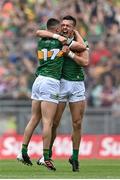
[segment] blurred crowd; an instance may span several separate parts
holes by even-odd
[[[34,34],[35,31],[40,28],[45,28],[45,25],[48,18],[53,17],[59,18],[59,19],[68,14],[76,17],[77,21],[77,29],[83,37],[84,37],[88,40],[90,48],[90,63],[89,67],[85,69],[86,73],[86,84],[87,92],[88,106],[99,107],[103,106],[108,107],[120,107],[120,0],[67,0],[69,1],[61,0],[1,0],[0,3],[0,99],[26,99],[30,98],[32,84],[35,78],[34,73],[37,65],[36,48],[37,44],[37,40]]]

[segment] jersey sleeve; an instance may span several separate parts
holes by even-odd
[[[89,45],[87,40],[85,39],[84,38],[84,43],[86,47],[87,50],[89,50]]]

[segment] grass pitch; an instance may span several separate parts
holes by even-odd
[[[95,179],[120,179],[120,161],[118,160],[81,160],[80,163],[80,172],[72,172],[71,167],[67,160],[55,160],[55,165],[57,169],[58,170],[54,172],[47,169],[46,167],[42,166],[38,166],[35,161],[33,161],[34,165],[32,167],[28,166],[27,166],[16,160],[0,160],[0,179],[82,179],[82,178],[86,179],[90,178],[90,179],[94,178]]]

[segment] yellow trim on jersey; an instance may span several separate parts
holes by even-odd
[[[47,53],[47,57],[50,58],[53,54],[53,52],[52,51],[48,51]]]
[[[43,59],[43,55],[45,54],[41,51],[37,51],[38,60],[39,59]]]
[[[57,55],[57,57],[62,57],[63,55],[63,51],[61,50]]]

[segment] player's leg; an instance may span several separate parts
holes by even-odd
[[[52,155],[52,150],[53,144],[55,140],[57,133],[57,129],[59,125],[62,115],[66,106],[66,102],[59,102],[56,113],[54,119],[52,128],[52,132],[50,145],[49,156],[51,159]]]
[[[32,165],[32,162],[31,162],[27,152],[28,148],[28,145],[29,143],[34,130],[38,124],[41,118],[41,106],[40,108],[41,104],[40,101],[33,100],[32,103],[32,113],[31,118],[26,127],[24,133],[22,147],[21,152],[17,157],[17,159],[23,161],[23,163],[27,164],[28,165]]]
[[[81,137],[81,130],[83,118],[85,107],[85,89],[84,82],[82,81],[76,81],[72,82],[69,82],[70,90],[69,102],[70,110],[72,118],[72,128],[73,126],[72,138],[73,152],[71,158],[69,160],[72,166],[72,170],[75,171],[79,171],[79,160],[78,162],[79,149]]]
[[[66,80],[62,79],[61,78],[60,85],[60,91],[59,98],[59,102],[55,116],[53,123],[52,130],[52,134],[50,146],[50,157],[52,157],[52,148],[54,141],[56,137],[57,127],[59,126],[60,120],[64,111],[64,110],[66,106],[67,99],[68,93],[67,95],[68,89],[68,85]]]
[[[50,160],[49,155],[49,150],[51,138],[51,133],[53,121],[57,108],[57,103],[52,102],[42,101],[41,104],[42,121],[43,127],[43,152],[45,164],[47,167],[48,168],[52,170],[56,170],[54,166]]]
[[[59,126],[60,120],[66,105],[67,104],[63,102],[62,104],[62,102],[58,104],[56,114],[55,112],[55,116],[53,122],[52,129],[51,138],[49,150],[49,157],[51,160],[52,154],[52,150],[53,144],[57,134],[57,127]],[[39,158],[37,162],[38,165],[45,165],[44,158],[44,156],[43,156]]]
[[[62,104],[58,105],[58,108],[55,115],[53,122],[54,123],[52,127],[53,132],[52,130],[51,144],[50,142],[51,146],[50,144],[49,155],[49,159],[51,157],[52,153],[52,147],[54,140],[56,136],[56,130],[59,124],[60,119],[62,115],[62,111],[63,112],[65,107],[64,103],[60,103]],[[44,156],[38,160],[37,163],[39,165],[44,165],[45,164],[44,161]],[[54,91],[54,93],[58,91],[57,89],[59,88],[55,88],[55,85],[52,85],[52,87],[54,87],[51,92],[53,93]],[[59,86],[60,88],[60,83]],[[50,99],[49,97],[48,99]],[[59,92],[58,93],[59,95]]]
[[[35,129],[40,121],[41,117],[41,105],[40,101],[33,100],[32,103],[32,113],[31,118],[26,127],[24,132],[23,141],[23,146],[24,148],[24,145],[27,147],[29,143],[34,130],[35,130]],[[23,153],[24,153],[24,149],[23,149]]]
[[[69,103],[71,113],[72,117],[73,132],[72,135],[73,151],[73,153],[70,159],[69,158],[69,162],[72,164],[73,170],[74,171],[79,171],[79,166],[78,159],[79,153],[79,149],[81,138],[81,131],[83,118],[85,107],[85,100],[81,101],[72,103]]]

